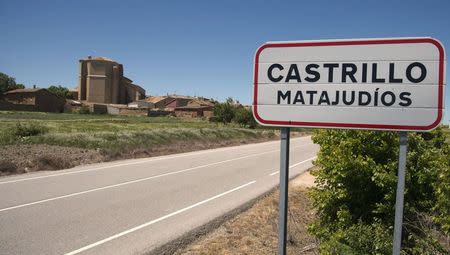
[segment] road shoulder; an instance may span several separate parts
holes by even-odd
[[[165,245],[149,253],[150,254],[175,254],[179,255],[204,254],[276,254],[277,244],[278,189],[273,189],[267,193],[253,200],[225,215],[207,224],[184,235],[180,238]],[[316,241],[306,230],[306,225],[311,223],[315,216],[311,206],[311,202],[307,196],[307,188],[314,186],[314,177],[307,171],[291,180],[289,193],[288,252],[291,254],[317,254]]]

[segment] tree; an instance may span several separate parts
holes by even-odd
[[[16,89],[22,89],[26,87],[22,84],[16,84],[15,79],[16,78],[11,77],[4,73],[1,73],[0,71],[0,94],[2,94],[8,91]]]
[[[229,97],[225,103],[221,103],[215,104],[213,109],[213,113],[217,121],[221,122],[225,124],[230,123],[233,119],[235,115],[235,107],[233,103],[233,99],[230,98]]]
[[[226,98],[225,102],[236,107],[238,107],[242,106],[239,101],[232,98],[233,97],[229,97],[227,98]]]
[[[227,124],[232,122],[236,123],[242,127],[256,128],[257,124],[253,116],[251,109],[243,106],[237,101],[230,97],[228,97],[224,103],[218,103],[214,105],[213,112],[214,116],[210,121],[221,122]]]
[[[48,86],[48,91],[58,96],[68,99],[73,99],[73,95],[70,93],[69,89],[60,85],[53,85],[49,87]]]

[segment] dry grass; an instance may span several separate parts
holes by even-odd
[[[278,190],[271,193],[253,205],[250,209],[226,222],[210,234],[200,239],[186,248],[178,251],[174,254],[181,255],[192,255],[202,254],[227,255],[238,254],[253,255],[276,254],[277,248]],[[291,188],[289,192],[288,247],[287,254],[318,254],[315,238],[308,234],[306,229],[306,225],[312,222],[315,216],[312,209],[304,187],[298,185]]]
[[[41,144],[8,145],[0,146],[0,176],[5,175],[22,173],[43,170],[56,170],[69,168],[79,165],[124,159],[160,156],[164,155],[216,148],[269,141],[273,139],[261,137],[263,138],[246,138],[222,140],[216,142],[201,139],[192,141],[175,141],[170,144],[165,144],[146,148],[137,146],[133,147],[124,147],[123,151],[115,153],[103,153],[99,150],[62,146]]]
[[[224,125],[200,119],[194,119],[167,117],[145,117],[100,115],[62,114],[31,112],[16,112],[0,111],[0,175],[19,173],[42,170],[57,170],[83,164],[120,159],[134,158],[155,156],[228,146],[272,140],[277,137],[277,131],[269,129],[253,129],[241,128],[235,125]]]

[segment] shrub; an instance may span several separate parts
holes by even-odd
[[[372,240],[376,235],[367,235],[359,234],[357,238],[353,235],[354,231],[387,232],[392,239],[392,233],[397,177],[399,141],[397,132],[385,132],[346,130],[342,131],[330,130],[319,130],[314,133],[313,141],[321,146],[319,154],[315,164],[320,167],[312,173],[316,176],[317,187],[311,191],[314,206],[318,212],[318,220],[310,226],[311,232],[322,240],[324,250],[330,242],[337,242],[361,254],[379,254],[373,246],[370,251],[360,249]],[[438,129],[430,133],[409,133],[409,137],[406,175],[404,219],[416,219],[418,214],[436,215],[437,222],[444,226],[449,223],[448,217],[450,196],[445,196],[450,188],[442,184],[449,181],[444,179],[449,170],[449,156],[442,130]],[[403,240],[404,250],[411,251],[435,243],[431,235],[418,222],[412,227],[404,228]],[[384,238],[378,246],[384,246]],[[393,244],[390,239],[388,247]]]
[[[242,127],[244,127],[255,128],[257,124],[254,118],[251,110],[247,108],[243,107],[240,107],[235,110],[233,121],[240,125]]]
[[[222,122],[223,124],[227,124],[233,122],[243,127],[256,128],[257,124],[253,116],[251,109],[245,107],[241,105],[238,101],[234,101],[232,98],[228,98],[225,103],[218,103],[214,106],[213,111],[214,117],[210,118],[210,122]]]
[[[27,124],[22,124],[18,122],[15,127],[13,131],[13,135],[17,137],[23,137],[36,136],[40,134],[43,134],[48,132],[48,128],[37,123],[33,122],[31,122]]]
[[[345,255],[376,254],[388,254],[392,251],[391,242],[392,236],[388,229],[383,226],[382,224],[375,222],[371,224],[365,224],[361,221],[353,225],[351,225],[345,230],[341,229],[331,234],[331,237],[321,243],[320,250],[321,254],[340,254]]]
[[[436,188],[437,203],[434,207],[436,214],[433,219],[441,225],[443,230],[445,234],[450,235],[450,166],[450,150],[450,146],[448,143],[444,145],[444,151],[445,151],[444,155],[447,155],[447,161],[446,163],[447,167],[443,169],[440,173],[439,179],[440,183]]]
[[[224,102],[226,103],[219,103],[215,105],[213,109],[213,113],[217,120],[218,121],[224,123],[222,124],[227,124],[231,122],[233,119],[235,115],[235,108],[233,104],[228,102]]]

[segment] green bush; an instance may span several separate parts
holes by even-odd
[[[213,111],[214,116],[208,120],[212,122],[222,122],[223,124],[227,124],[233,122],[237,124],[242,127],[256,128],[257,124],[253,116],[251,109],[245,107],[240,104],[236,101],[235,102],[232,98],[228,98],[225,103],[218,103],[214,106]]]
[[[244,107],[240,107],[235,110],[233,121],[242,127],[244,127],[255,128],[257,124],[253,116],[251,109],[249,109]]]
[[[318,212],[318,220],[310,226],[311,232],[322,240],[321,250],[327,254],[329,244],[338,242],[343,247],[354,251],[358,254],[387,254],[385,247],[392,246],[392,238],[398,162],[399,139],[396,132],[383,132],[346,130],[342,131],[330,130],[317,130],[313,136],[313,141],[321,146],[319,154],[315,163],[319,168],[312,173],[316,176],[317,187],[311,191],[314,206]],[[444,229],[450,222],[448,217],[450,196],[445,196],[449,190],[449,156],[448,147],[441,129],[428,133],[410,133],[408,147],[404,215],[404,219],[418,219],[420,214],[435,215],[436,220]],[[439,250],[433,237],[429,235],[430,231],[421,226],[422,221],[410,221],[410,226],[403,229],[404,233],[403,246],[405,251],[410,254],[420,254],[413,251],[433,247]],[[360,234],[354,235],[357,231],[362,232],[366,231],[374,234],[368,235]],[[380,239],[378,243],[373,242],[377,232]],[[372,241],[375,247],[367,245]],[[361,249],[368,246],[368,250]]]
[[[440,183],[436,188],[436,196],[437,202],[434,208],[436,213],[434,217],[434,220],[441,225],[444,232],[448,235],[450,235],[450,166],[450,150],[450,145],[446,144],[444,147],[444,155],[447,155],[447,161],[445,162],[447,166],[440,174],[439,179]]]
[[[15,127],[13,131],[13,135],[17,137],[23,137],[36,136],[42,134],[44,134],[48,132],[48,128],[37,123],[33,122],[31,122],[27,124],[23,124],[19,122],[18,122]]]
[[[381,224],[376,222],[369,225],[360,221],[360,222],[350,226],[345,230],[341,229],[331,235],[329,239],[324,240],[321,244],[320,250],[321,254],[357,255],[364,254],[388,254],[392,251],[391,241],[392,237],[390,231]]]
[[[218,122],[222,122],[223,124],[227,124],[231,122],[235,116],[235,107],[232,103],[226,102],[224,103],[219,103],[215,105],[213,109],[213,113],[215,117]]]

